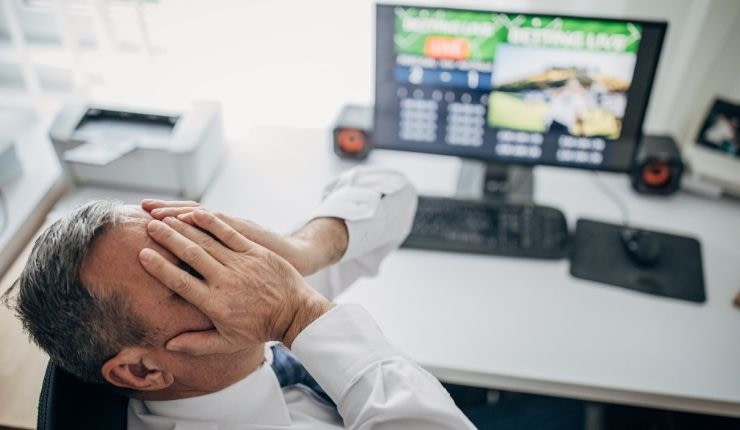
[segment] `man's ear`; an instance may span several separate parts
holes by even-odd
[[[156,391],[169,387],[174,381],[174,375],[163,369],[159,362],[152,356],[147,349],[140,347],[125,347],[115,356],[104,363],[101,369],[102,374],[105,380],[115,386],[123,388],[127,388],[142,391]]]

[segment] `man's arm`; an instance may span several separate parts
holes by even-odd
[[[192,276],[151,249],[141,250],[140,260],[144,268],[166,286],[199,308],[214,324],[215,330],[181,334],[167,343],[168,349],[197,354],[234,352],[269,340],[278,340],[293,348],[312,374],[337,404],[347,427],[361,429],[375,428],[448,429],[473,428],[437,380],[390,346],[369,315],[359,307],[345,305],[336,307],[312,288],[288,262],[266,249],[254,244],[209,212],[197,211],[192,214],[195,227],[173,218],[150,222],[149,235],[200,273],[203,279]]]
[[[343,219],[328,216],[322,217],[315,217],[291,234],[286,236],[276,233],[251,221],[213,211],[214,215],[229,225],[248,239],[278,254],[294,266],[302,275],[307,276],[325,268],[339,261],[345,253],[349,241],[347,228]],[[142,208],[148,211],[155,219],[162,220],[168,217],[176,217],[180,220],[193,225],[192,212],[201,208],[199,203],[192,201],[167,201],[151,199],[146,199],[142,201]]]
[[[287,260],[304,276],[310,276],[309,283],[328,298],[334,298],[359,277],[375,275],[384,258],[399,246],[410,232],[417,203],[416,191],[405,176],[399,172],[384,168],[368,166],[358,166],[343,173],[326,186],[321,203],[308,218],[308,222],[295,232],[287,236],[280,235],[250,221],[215,212],[216,216],[249,239],[271,250]],[[199,207],[196,202],[169,202],[157,200],[144,200],[141,206],[157,219],[176,216],[181,220],[192,224],[192,212]]]
[[[328,298],[333,299],[357,279],[364,276],[373,276],[377,273],[382,262],[388,254],[399,247],[411,230],[417,204],[417,193],[406,177],[399,172],[385,168],[369,166],[359,166],[345,172],[333,181],[325,188],[323,201],[313,213],[313,217],[322,217],[329,216],[343,219],[347,229],[349,238],[346,251],[339,262],[308,278],[309,283]]]

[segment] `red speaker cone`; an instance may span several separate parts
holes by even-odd
[[[647,186],[654,187],[661,187],[667,184],[671,177],[671,168],[666,162],[660,161],[651,161],[642,168],[642,180]]]
[[[365,136],[360,130],[352,129],[343,129],[338,133],[337,138],[338,143],[341,149],[350,154],[356,154],[362,152],[365,147]]]

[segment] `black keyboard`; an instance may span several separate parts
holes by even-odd
[[[568,252],[569,235],[565,218],[562,212],[554,208],[542,206],[495,203],[447,198],[420,196],[412,232],[402,246],[410,248],[547,259],[557,259],[566,257]]]

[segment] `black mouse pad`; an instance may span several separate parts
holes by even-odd
[[[575,277],[613,285],[651,294],[695,302],[702,302],[706,301],[700,242],[693,238],[658,232],[649,231],[653,238],[659,242],[661,249],[660,257],[652,267],[642,267],[634,262],[627,253],[620,236],[623,226],[582,219],[577,222],[571,257],[570,273]]]

